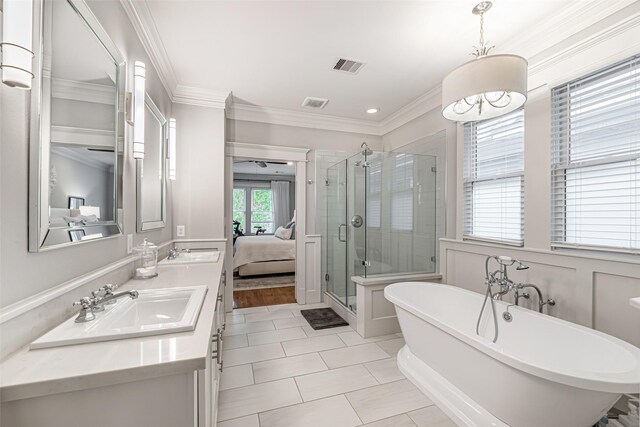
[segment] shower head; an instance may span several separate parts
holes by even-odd
[[[369,155],[373,154],[373,151],[369,148],[367,143],[365,142],[364,141],[361,145],[361,154],[365,155]]]

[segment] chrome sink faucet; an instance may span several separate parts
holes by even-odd
[[[72,304],[74,306],[80,305],[82,307],[75,321],[77,323],[82,323],[94,320],[96,317],[95,313],[105,311],[105,305],[115,304],[117,299],[127,296],[133,299],[138,298],[139,294],[137,290],[126,291],[115,293],[112,292],[119,286],[108,284],[91,293],[92,297],[84,297]],[[100,296],[100,292],[105,291],[105,296]]]
[[[169,260],[173,260],[177,258],[179,252],[177,248],[176,247],[172,247],[171,249],[170,247],[168,258]]]
[[[94,312],[104,311],[104,305],[111,304],[115,303],[117,299],[128,296],[132,299],[137,299],[139,295],[138,291],[134,290],[129,291],[124,291],[116,293],[112,293],[101,298],[99,297],[94,299],[92,308]]]
[[[174,246],[169,251],[168,259],[171,260],[173,260],[177,258],[181,252],[184,253],[189,253],[192,251],[189,249],[179,249]]]

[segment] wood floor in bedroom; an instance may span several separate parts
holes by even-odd
[[[286,286],[288,287],[265,288],[247,290],[233,291],[234,307],[235,309],[275,305],[295,303],[295,286]]]

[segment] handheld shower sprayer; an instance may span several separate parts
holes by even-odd
[[[508,256],[497,256],[488,256],[485,261],[485,280],[486,290],[485,297],[478,319],[476,327],[476,333],[480,336],[480,324],[488,300],[491,307],[491,312],[493,316],[494,324],[494,337],[492,342],[496,343],[498,336],[498,322],[496,314],[495,299],[500,298],[511,290],[513,283],[509,278],[507,272],[508,267],[516,265],[516,270],[527,270],[529,267],[519,260]],[[499,264],[500,268],[493,272],[489,272],[489,264],[492,259]],[[501,290],[494,294],[491,287],[495,284],[499,285]]]
[[[505,256],[495,256],[490,258],[495,258],[497,262],[502,266],[512,266],[515,264],[517,264],[516,270],[525,270],[529,268],[528,266],[523,263],[519,260],[511,257]]]

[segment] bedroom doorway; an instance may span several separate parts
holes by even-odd
[[[225,208],[226,254],[225,258],[226,284],[225,288],[226,302],[225,310],[230,313],[233,309],[234,271],[234,233],[233,229],[234,213],[233,199],[234,187],[234,165],[244,163],[254,168],[268,169],[260,166],[256,162],[273,162],[284,163],[288,166],[293,166],[295,173],[294,181],[289,184],[290,188],[294,187],[293,205],[297,219],[295,223],[295,238],[293,242],[295,250],[295,258],[294,262],[295,280],[294,299],[299,304],[304,304],[308,302],[319,302],[321,298],[321,282],[315,279],[320,273],[320,266],[313,261],[308,268],[305,262],[310,255],[314,260],[319,257],[320,245],[317,236],[306,236],[307,157],[308,149],[232,142],[227,142],[225,154]],[[253,229],[257,225],[266,230],[269,225],[265,217],[257,217],[252,225],[252,220],[246,212],[251,198],[246,196],[251,190],[245,190],[244,230]],[[242,210],[240,206],[236,206],[236,213]],[[315,280],[309,280],[310,276]]]
[[[258,158],[233,158],[233,223],[233,308],[248,308],[269,305],[287,304],[296,302],[295,295],[296,276],[295,211],[295,164],[291,161],[283,161]]]

